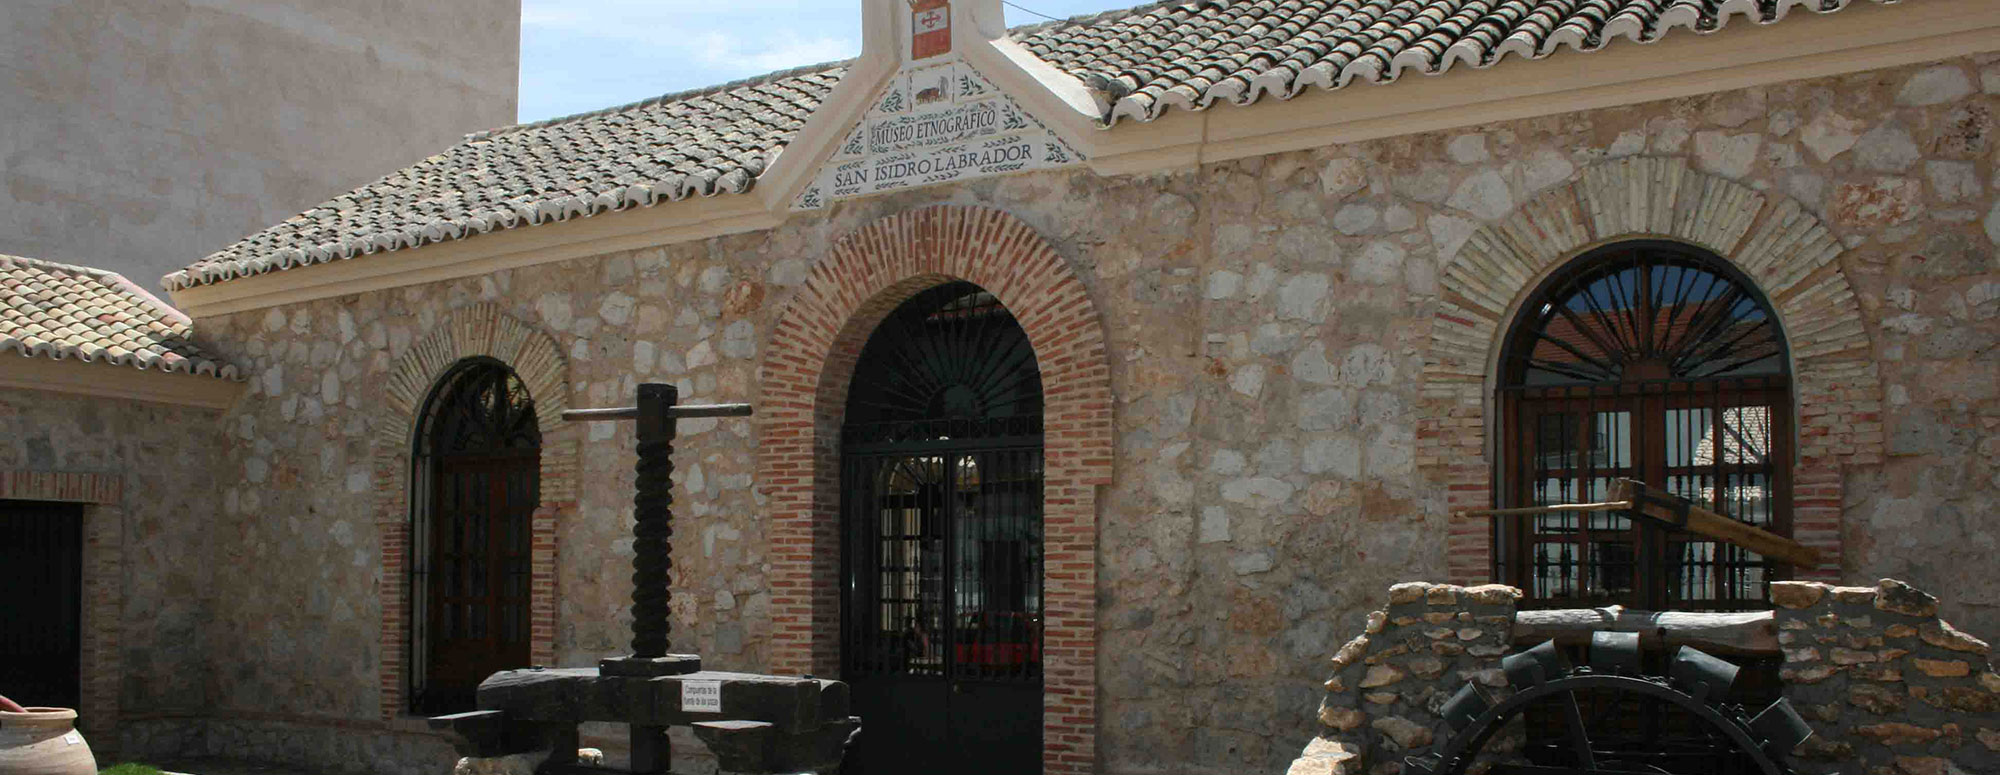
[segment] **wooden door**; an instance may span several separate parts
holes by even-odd
[[[538,501],[536,490],[537,458],[519,455],[445,459],[438,461],[434,508],[431,517],[431,572],[427,704],[436,709],[470,710],[477,685],[492,673],[529,665],[530,519]]]
[[[25,706],[76,707],[80,698],[80,662],[82,582],[82,508],[80,504],[27,501],[0,501],[0,693]]]

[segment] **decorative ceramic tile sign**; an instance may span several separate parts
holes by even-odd
[[[894,190],[1069,165],[1082,160],[1079,154],[961,59],[908,69],[898,74],[794,202],[793,210],[818,210],[835,201]]]
[[[923,59],[948,53],[951,49],[951,10],[948,0],[910,0],[912,45],[911,60]]]

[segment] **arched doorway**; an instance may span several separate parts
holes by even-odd
[[[959,772],[1034,773],[1042,766],[1043,397],[1035,354],[1019,322],[993,295],[971,283],[953,282],[918,293],[889,314],[867,340],[852,375],[841,438],[843,553],[842,677],[853,687],[855,706],[869,728],[848,761],[861,773]]]
[[[1792,418],[1789,354],[1778,319],[1767,299],[1733,266],[1704,250],[1674,241],[1619,242],[1587,253],[1556,271],[1523,305],[1502,351],[1499,394],[1503,433],[1497,483],[1502,507],[1602,501],[1613,479],[1632,477],[1786,536],[1791,532]],[[1616,512],[1563,512],[1514,517],[1500,521],[1494,558],[1496,577],[1525,591],[1528,604],[1544,607],[1590,607],[1615,603],[1652,610],[1763,608],[1775,568],[1761,557],[1732,546],[1673,533]]]
[[[495,671],[527,667],[530,657],[531,517],[539,502],[540,433],[532,397],[519,377],[500,361],[481,357],[459,361],[439,380],[425,406],[416,438],[411,588],[412,618],[410,697],[415,714],[430,715],[472,710],[476,686]]]

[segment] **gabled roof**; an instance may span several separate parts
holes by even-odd
[[[702,90],[669,95],[610,109],[474,134],[458,145],[252,235],[162,280],[171,290],[494,231],[698,196],[744,192],[839,80],[844,67],[833,64],[776,73]]]
[[[846,62],[788,71],[587,114],[475,134],[448,150],[241,240],[161,280],[168,290],[181,290],[274,271],[667,201],[747,192],[843,77]],[[1108,126],[1123,117],[1149,121],[1176,107],[1199,111],[1219,101],[1245,105],[1269,94],[1288,99],[1313,86],[1333,91],[1356,80],[1387,83],[1409,69],[1440,75],[1454,66],[1490,67],[1510,55],[1540,59],[1565,46],[1591,52],[1620,37],[1651,43],[1674,29],[1713,32],[1737,15],[1763,23],[1777,22],[1796,6],[1825,14],[1847,6],[1849,0],[1201,0],[1149,6],[1015,29],[1011,34],[1023,47],[1102,95],[1111,106],[1101,120]]]
[[[192,324],[189,318],[118,274],[97,269],[0,254],[0,352],[11,351],[21,356],[113,364],[146,370],[211,376],[230,381],[242,381],[238,368],[213,357],[190,342]]]

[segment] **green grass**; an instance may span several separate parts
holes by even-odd
[[[162,775],[162,770],[147,764],[129,762],[119,764],[101,771],[99,775]]]

